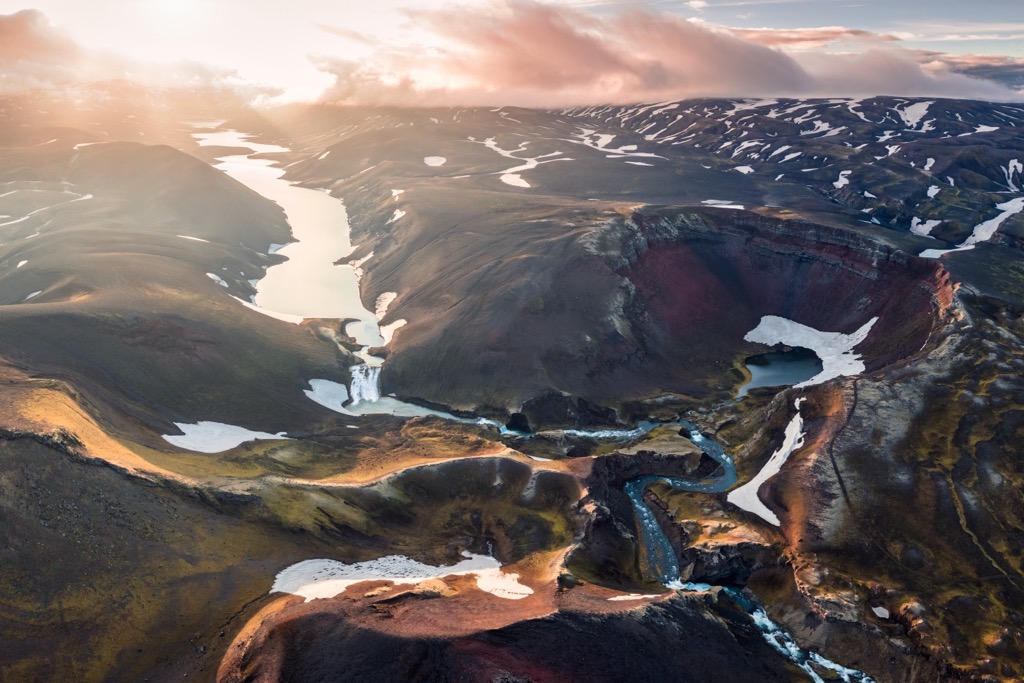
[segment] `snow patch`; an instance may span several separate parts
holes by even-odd
[[[331,410],[348,415],[355,415],[343,407],[349,400],[348,390],[345,385],[324,379],[314,379],[309,381],[311,388],[303,393],[311,400]]]
[[[822,363],[822,372],[794,387],[799,388],[816,385],[841,376],[854,376],[863,372],[865,367],[860,355],[853,352],[854,348],[864,341],[878,318],[874,317],[853,333],[824,332],[782,317],[769,315],[762,318],[757,327],[744,336],[744,340],[771,346],[779,344],[810,349],[818,356]]]
[[[745,175],[753,173],[754,169],[749,166],[740,166],[732,169]]]
[[[1006,168],[1003,169],[1008,188],[1011,192],[1024,191],[1024,165],[1017,159],[1012,159],[1008,164]],[[1013,182],[1014,174],[1021,180],[1021,186],[1019,187]]]
[[[377,384],[380,370],[380,366],[356,365],[349,369],[352,373],[351,403],[343,405],[349,401],[350,391],[343,385],[329,380],[319,379],[308,380],[312,389],[303,391],[309,399],[333,411],[350,416],[379,415],[390,415],[407,418],[429,416],[434,416],[460,423],[486,425],[500,428],[499,423],[482,418],[461,418],[451,414],[400,401],[392,397],[380,397]]]
[[[895,110],[903,120],[908,129],[915,129],[927,113],[934,101],[923,101],[907,106],[902,109],[897,107]]]
[[[263,315],[285,322],[292,324],[302,324],[304,317],[297,315],[277,312],[262,308],[254,303],[246,301],[237,297],[232,297],[244,306]]]
[[[932,220],[924,221],[917,217],[913,217],[910,230],[915,235],[926,237],[931,237],[931,231],[936,227],[940,225],[942,221],[938,220]]]
[[[390,344],[396,331],[407,324],[407,320],[403,319],[399,319],[387,325],[380,326],[380,333],[383,340],[383,344],[386,346]]]
[[[28,261],[26,260],[21,260],[16,266],[16,268],[20,268],[28,263]]]
[[[418,562],[406,556],[392,555],[364,562],[349,564],[327,559],[309,560],[292,565],[278,573],[270,592],[283,592],[304,597],[306,601],[336,597],[355,584],[368,581],[388,581],[395,585],[414,585],[427,580],[449,576],[476,575],[478,588],[500,598],[513,600],[525,598],[533,593],[533,589],[519,582],[519,574],[503,572],[499,563],[494,557],[463,552],[465,559],[455,565],[437,567]]]
[[[989,241],[995,234],[999,226],[1009,218],[1014,215],[1024,211],[1024,197],[1019,197],[995,206],[1002,212],[999,215],[982,223],[975,227],[972,233],[961,246],[971,246],[983,242]]]
[[[653,599],[659,596],[655,595],[628,594],[624,595],[616,596],[608,598],[608,601],[632,601]]]
[[[853,171],[847,170],[841,171],[839,177],[837,181],[833,182],[833,186],[837,189],[839,189],[849,184],[848,176],[849,177]]]
[[[225,288],[229,287],[228,283],[216,274],[214,273],[206,273],[207,276],[219,285]]]
[[[624,145],[618,148],[608,148],[607,146],[616,136],[612,134],[599,134],[593,129],[580,128],[574,139],[564,140],[571,143],[583,145],[599,151],[609,152],[616,156],[626,157],[656,158],[665,159],[665,157],[651,153],[637,152],[637,145]]]
[[[832,129],[831,125],[826,122],[819,120],[813,120],[814,128],[809,131],[800,131],[800,136],[808,136],[831,131]]]
[[[360,259],[356,259],[348,262],[348,264],[356,274],[357,280],[361,280],[364,272],[362,267],[368,260],[374,256],[374,252],[370,251],[367,255]]]
[[[771,456],[759,473],[747,483],[731,491],[726,497],[729,502],[746,511],[755,514],[771,524],[780,527],[780,522],[776,514],[767,507],[758,496],[758,491],[763,484],[778,473],[791,454],[804,444],[803,420],[800,411],[801,403],[806,399],[802,397],[796,399],[795,406],[797,413],[787,426],[783,443]]]
[[[922,251],[919,255],[919,257],[932,259],[939,258],[944,255],[950,253],[974,249],[974,245],[969,246],[961,246],[949,249],[929,249]]]
[[[996,216],[976,226],[970,236],[961,244],[954,248],[945,250],[933,249],[926,250],[919,255],[923,258],[938,258],[949,253],[973,249],[977,244],[989,241],[995,234],[1000,225],[1012,216],[1024,211],[1024,197],[1019,197],[995,206],[1002,212]]]
[[[711,199],[707,200],[703,200],[701,203],[705,205],[713,206],[719,208],[741,210],[745,209],[744,205],[737,204],[729,200],[720,200]]]
[[[500,180],[504,183],[511,186],[530,189],[531,185],[518,174],[506,173],[500,176]]]
[[[444,165],[447,161],[446,157],[436,156],[428,156],[423,159],[424,163],[428,166],[434,167],[438,167]]]
[[[188,450],[205,453],[216,453],[230,450],[245,442],[255,440],[287,440],[284,431],[276,434],[254,431],[242,427],[209,421],[201,421],[195,424],[174,423],[177,428],[182,431],[183,435],[163,435],[163,438],[174,446]]]
[[[375,315],[380,321],[386,314],[388,309],[397,297],[397,293],[393,292],[384,292],[378,296],[375,302]]]

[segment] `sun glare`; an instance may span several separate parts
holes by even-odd
[[[196,20],[202,12],[203,4],[200,0],[148,0],[147,4],[149,12],[157,19],[179,23],[183,23]]]

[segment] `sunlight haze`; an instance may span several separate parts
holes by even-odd
[[[88,49],[113,54],[152,65],[184,61],[202,63],[237,73],[237,80],[284,90],[283,100],[313,100],[327,91],[353,99],[450,101],[453,88],[474,102],[497,90],[508,91],[525,104],[586,100],[611,82],[620,99],[701,94],[733,94],[728,84],[716,90],[716,79],[698,88],[657,89],[625,81],[619,67],[593,80],[597,87],[562,88],[545,85],[538,90],[520,82],[510,89],[499,74],[471,73],[460,62],[471,61],[483,64],[498,50],[510,47],[482,40],[490,32],[514,42],[530,36],[572,45],[574,38],[525,27],[547,9],[557,16],[547,27],[574,27],[582,36],[604,34],[611,43],[622,37],[618,25],[639,13],[684,20],[707,35],[728,33],[783,54],[795,54],[806,72],[863,69],[863,65],[823,65],[881,52],[901,56],[912,55],[934,73],[948,53],[961,67],[965,54],[972,65],[982,58],[1013,61],[1019,69],[1024,22],[1008,22],[1007,3],[989,0],[969,4],[945,2],[817,2],[774,0],[663,2],[564,0],[551,3],[429,0],[413,3],[403,0],[382,0],[373,3],[252,0],[99,0],[87,3],[67,0],[39,0],[26,7],[5,3],[4,12],[30,8],[41,10],[56,29]],[[705,52],[663,57],[697,70],[722,56],[719,47],[706,46]],[[520,57],[511,60],[499,56],[493,68],[530,71]],[[567,47],[544,57],[557,72],[560,60],[580,53]],[[894,83],[892,87],[863,85],[869,90],[929,90],[920,84]],[[627,81],[635,75],[636,65],[629,65]],[[656,55],[641,54],[643,60],[661,59]],[[791,90],[797,87],[791,79],[782,84]],[[379,93],[381,83],[389,88],[387,96]],[[621,47],[628,52],[629,37]],[[663,40],[690,40],[666,36]]]

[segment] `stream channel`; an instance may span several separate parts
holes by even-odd
[[[302,318],[352,319],[345,331],[363,347],[357,355],[364,363],[353,366],[350,392],[354,400],[342,411],[351,414],[388,413],[404,416],[433,415],[465,422],[477,422],[380,396],[377,384],[382,360],[367,353],[368,348],[385,343],[377,316],[362,305],[358,271],[351,265],[335,265],[353,252],[347,214],[343,203],[324,192],[292,185],[283,179],[284,171],[270,160],[253,158],[254,154],[289,152],[288,148],[251,142],[246,134],[231,130],[193,134],[199,145],[253,149],[253,154],[232,154],[218,159],[217,167],[236,180],[284,208],[295,241],[272,251],[289,259],[267,269],[266,275],[257,283],[255,300],[244,304],[271,317],[297,322]],[[669,588],[684,591],[710,591],[711,585],[682,582],[676,551],[642,497],[649,484],[660,480],[679,490],[708,493],[724,493],[738,481],[735,465],[722,448],[687,421],[676,423],[692,442],[721,465],[722,475],[697,481],[651,475],[631,479],[624,487],[637,516],[648,563],[657,581]],[[846,683],[868,683],[874,681],[864,673],[834,663],[817,654],[800,648],[793,637],[768,617],[763,607],[734,587],[723,588],[749,615],[768,643],[779,653],[808,673],[816,683],[825,683],[814,667],[827,670]],[[645,421],[632,430],[564,430],[567,436],[622,440],[636,439],[660,424]],[[781,379],[790,379],[789,374],[814,374],[815,361],[802,356],[784,359],[793,367],[786,368]],[[768,380],[756,376],[744,389],[761,386],[767,381],[779,382],[780,376],[769,374]],[[482,421],[503,430],[497,423]]]
[[[736,469],[732,460],[716,442],[700,433],[696,426],[686,421],[679,421],[680,434],[687,434],[692,442],[720,465],[720,476],[696,480],[650,475],[634,478],[625,484],[624,491],[631,500],[638,521],[647,562],[657,581],[669,588],[684,591],[709,591],[713,586],[703,583],[683,582],[676,550],[664,532],[650,508],[643,499],[644,490],[654,482],[664,482],[679,490],[706,493],[721,493],[731,488],[737,481]],[[748,613],[766,641],[778,652],[805,671],[815,683],[825,683],[814,667],[832,672],[837,679],[849,683],[873,683],[873,679],[862,672],[842,666],[823,657],[815,652],[802,649],[791,635],[769,618],[764,607],[735,587],[723,587],[724,591]]]

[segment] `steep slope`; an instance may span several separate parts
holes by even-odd
[[[289,178],[327,189],[347,201],[364,270],[364,302],[372,302],[387,291],[396,294],[384,322],[405,321],[390,345],[382,376],[383,389],[411,399],[506,414],[541,396],[558,392],[628,412],[624,403],[670,393],[723,400],[740,378],[728,370],[752,348],[741,339],[766,314],[789,315],[820,329],[851,332],[889,305],[892,313],[873,334],[868,363],[875,368],[918,349],[929,333],[930,297],[946,286],[940,269],[893,250],[923,242],[865,222],[859,206],[843,207],[833,195],[802,182],[777,182],[739,168],[739,163],[686,136],[645,133],[655,123],[683,125],[682,103],[657,109],[653,119],[626,116],[634,110],[542,112],[519,110],[330,110],[278,112],[266,129],[297,136],[308,157],[288,168]],[[715,117],[729,119],[709,109],[697,124],[710,126]],[[837,302],[819,296],[825,289],[843,294]],[[745,245],[751,241],[767,251],[756,257]],[[665,209],[636,209],[650,203],[668,203]],[[792,239],[784,249],[770,244],[777,239]],[[497,378],[482,387],[474,378],[481,376]],[[778,121],[799,132],[800,124]],[[733,103],[714,103],[727,112]]]
[[[230,297],[249,298],[254,291],[251,283],[281,258],[268,255],[271,243],[288,242],[290,231],[280,208],[200,160],[169,147],[120,142],[82,146],[64,137],[39,146],[15,148],[0,161],[4,219],[0,219],[0,319],[0,355],[29,374],[65,380],[106,410],[133,415],[149,427],[132,438],[157,445],[149,428],[171,433],[172,423],[211,419],[258,427],[295,428],[323,410],[297,401],[306,385],[304,376],[344,376],[345,354],[330,340],[317,338],[316,326],[300,327],[265,318]],[[17,125],[16,119],[3,122],[3,129]],[[209,273],[225,284],[219,287]]]

